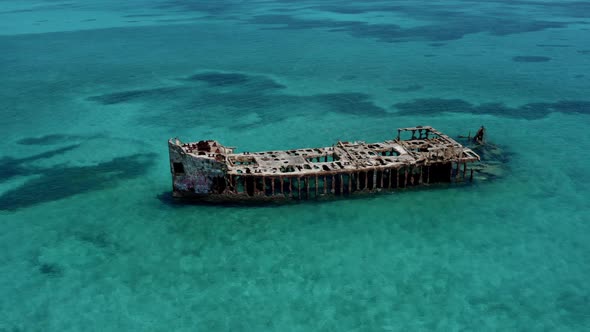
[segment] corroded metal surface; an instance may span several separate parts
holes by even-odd
[[[374,143],[356,142],[339,142],[329,147],[297,149],[293,150],[235,153],[234,148],[224,146],[213,140],[185,143],[175,138],[168,141],[174,196],[216,201],[309,199],[330,196],[345,196],[357,193],[391,190],[432,183],[471,180],[474,172],[467,169],[467,165],[480,160],[479,154],[430,126],[419,126],[399,129],[397,139]]]

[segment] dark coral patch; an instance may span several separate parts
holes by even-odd
[[[485,2],[490,2],[494,3],[507,4],[511,6],[521,6],[530,10],[537,10],[541,9],[552,15],[579,18],[585,18],[590,17],[590,4],[586,1],[543,1],[521,0],[485,0]],[[480,3],[484,1],[481,0],[463,0]],[[534,7],[539,9],[532,8]]]
[[[75,144],[26,157],[20,158],[4,157],[0,159],[0,182],[2,182],[18,176],[27,176],[32,174],[36,174],[39,170],[38,168],[27,165],[27,164],[35,161],[49,158],[63,154],[71,150],[78,148],[80,144]]]
[[[410,102],[398,103],[393,106],[399,110],[398,114],[405,115],[433,115],[448,112],[467,113],[472,111],[473,106],[468,102],[458,99],[451,99],[430,98],[426,99],[417,99]]]
[[[154,123],[185,127],[198,125],[206,119],[209,124],[216,123],[233,128],[243,128],[237,123],[231,123],[226,120],[230,118],[238,118],[248,114],[257,114],[259,120],[254,123],[247,123],[248,127],[281,121],[293,116],[314,116],[322,112],[333,112],[348,115],[368,116],[373,117],[387,115],[387,111],[373,103],[369,95],[351,92],[347,93],[319,94],[307,96],[301,96],[281,93],[271,94],[257,92],[245,93],[241,91],[233,91],[222,93],[208,91],[197,95],[186,98],[168,112],[160,112],[144,119],[145,123]],[[220,112],[211,111],[219,109],[224,110]]]
[[[57,277],[63,275],[63,268],[56,264],[44,263],[39,266],[39,272],[40,272],[45,275],[52,277]]]
[[[96,233],[83,233],[77,234],[77,238],[82,241],[89,244],[102,249],[116,246],[109,239],[108,235],[103,232],[98,232]]]
[[[320,28],[334,28],[354,22],[343,22],[339,25],[337,22],[326,20],[304,20],[298,19],[291,15],[285,14],[269,14],[267,15],[259,15],[255,16],[249,20],[249,23],[263,25],[274,25],[273,29],[297,29]]]
[[[551,58],[550,57],[542,56],[516,56],[512,58],[513,61],[518,62],[546,62],[551,60]]]
[[[321,94],[308,97],[311,100],[317,101],[329,110],[336,113],[357,115],[364,116],[378,116],[387,114],[386,110],[376,105],[371,101],[369,95],[361,93],[336,93],[332,94]],[[301,97],[304,102],[306,97],[302,97]]]
[[[249,23],[261,25],[270,25],[273,27],[265,27],[269,29],[279,30],[283,29],[296,30],[312,29],[316,28],[327,29],[334,32],[341,31],[346,32],[357,37],[366,37],[375,38],[382,41],[394,42],[399,34],[400,26],[393,24],[376,24],[370,25],[364,22],[350,21],[317,20],[307,19],[300,19],[290,15],[258,15],[249,20]]]
[[[144,101],[150,99],[162,99],[172,98],[186,89],[182,87],[161,87],[159,88],[147,89],[131,90],[104,94],[87,98],[88,100],[100,103],[100,104],[107,105],[138,101]]]
[[[33,12],[36,10],[32,9],[14,9],[16,10],[12,10],[0,11],[0,14],[6,14],[23,13]]]
[[[558,48],[562,48],[571,47],[571,45],[563,44],[538,44],[535,46],[541,47]]]
[[[390,91],[403,92],[412,92],[417,91],[423,89],[423,86],[417,84],[414,84],[403,87],[395,87],[389,88]]]
[[[146,173],[153,162],[155,154],[137,154],[118,158],[91,166],[67,166],[36,170],[40,177],[29,180],[13,190],[9,190],[0,196],[0,210],[14,210],[61,199],[84,193],[112,187],[121,181],[138,177]]]
[[[384,11],[400,12],[417,18],[432,21],[432,24],[406,28],[390,23],[370,24],[364,21],[348,21],[309,19],[304,19],[289,15],[258,15],[248,20],[249,23],[260,25],[267,25],[266,29],[289,29],[293,30],[310,29],[324,29],[328,31],[337,31],[344,32],[356,37],[371,38],[383,42],[430,41],[444,41],[460,39],[466,35],[485,32],[500,36],[545,30],[545,29],[566,27],[568,23],[550,21],[528,20],[521,17],[513,17],[506,15],[499,17],[468,14],[459,10],[436,10],[412,6],[386,6],[382,8],[378,5],[357,9],[349,9],[354,7],[345,7],[347,11],[355,12]],[[327,11],[336,12],[342,11],[342,6],[334,7],[319,6],[311,8]]]
[[[340,81],[344,81],[353,80],[357,78],[357,76],[353,75],[344,75],[340,77],[339,78]]]
[[[58,134],[49,134],[51,135],[46,135],[39,137],[29,137],[21,139],[16,142],[17,144],[26,145],[51,145],[58,144],[66,142],[77,139],[80,139],[84,137],[74,135]]]
[[[230,11],[239,9],[246,5],[247,3],[231,1],[206,0],[194,1],[172,0],[165,0],[167,1],[157,2],[160,3],[153,8],[173,10],[183,13],[190,11],[204,13],[208,13],[214,15],[219,15]]]
[[[483,114],[505,117],[531,119],[539,119],[544,117],[553,112],[565,113],[590,114],[590,101],[579,101],[567,100],[550,103],[530,103],[517,107],[513,107],[507,106],[502,103],[487,103],[475,105],[460,99],[449,99],[431,98],[429,99],[417,99],[410,102],[400,103],[393,105],[398,110],[400,115],[417,115],[421,116],[436,115],[444,113],[460,113]]]
[[[384,7],[378,6],[373,6],[365,7],[361,6],[341,5],[332,5],[326,4],[328,5],[320,5],[311,7],[311,9],[319,10],[329,12],[340,14],[362,14],[366,13],[370,11],[377,11]],[[393,7],[387,7],[389,9]],[[396,8],[401,8],[400,6]]]
[[[560,101],[553,103],[545,103],[527,104],[530,105],[535,105],[539,108],[545,109],[550,112],[571,113],[590,114],[590,101],[562,100],[564,101]]]
[[[131,18],[150,17],[158,17],[165,16],[162,14],[128,14],[130,15],[125,15],[122,17]]]
[[[157,22],[189,22],[198,20],[201,18],[194,18],[188,17],[186,18],[168,19],[159,19],[155,21]]]
[[[197,74],[191,76],[187,78],[187,80],[196,81],[201,81],[205,82],[211,86],[220,86],[237,85],[247,83],[249,79],[248,75],[237,73],[226,73],[209,72],[205,73]]]
[[[273,80],[263,76],[253,75],[249,75],[241,73],[206,72],[193,75],[184,80],[203,82],[207,84],[211,87],[220,87],[239,86],[242,88],[249,88],[266,90],[281,89],[286,87]]]
[[[325,111],[350,115],[381,116],[388,114],[386,110],[372,102],[369,95],[355,92],[302,95],[289,94],[283,91],[285,86],[266,76],[260,75],[252,75],[236,72],[224,72],[210,71],[196,74],[177,80],[183,84],[171,87],[115,92],[87,98],[89,100],[107,105],[130,102],[144,103],[155,106],[146,110],[141,119],[142,123],[174,126],[183,128],[205,123],[231,127],[240,126],[239,122],[229,123],[228,118],[238,119],[251,114],[256,114],[257,121],[246,121],[249,127],[261,124],[267,124],[283,120],[291,116],[306,116]],[[150,109],[157,109],[157,112],[150,112]]]

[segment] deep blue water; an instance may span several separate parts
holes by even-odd
[[[590,134],[590,3],[581,1],[501,0],[479,1],[319,1],[56,1],[0,0],[0,129],[4,142],[0,147],[0,331],[585,331],[590,329],[590,203]],[[505,149],[507,163],[497,178],[477,181],[469,186],[415,190],[361,199],[270,207],[178,206],[168,200],[171,187],[166,140],[176,136],[186,141],[212,139],[249,151],[330,145],[338,139],[376,141],[393,138],[396,127],[431,125],[451,135],[463,135],[485,124],[491,141]]]

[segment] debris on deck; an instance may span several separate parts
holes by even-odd
[[[176,138],[168,140],[172,176],[174,196],[214,202],[303,200],[396,190],[442,182],[453,183],[473,180],[474,170],[472,164],[480,161],[480,156],[471,149],[462,145],[450,137],[429,126],[419,126],[398,129],[397,138],[375,143],[366,143],[362,141],[348,142],[339,142],[329,147],[276,151],[235,153],[235,148],[224,146],[213,140],[185,143]],[[483,125],[472,140],[483,145],[485,131]]]

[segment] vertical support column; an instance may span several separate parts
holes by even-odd
[[[327,194],[327,176],[324,176],[323,185],[323,190],[324,194]]]
[[[363,190],[366,190],[368,187],[368,171],[364,171],[366,172],[363,172],[365,181],[364,182],[364,186]]]
[[[451,161],[450,170],[450,175],[449,182],[452,182],[453,178],[453,165]]]
[[[388,169],[388,187],[386,188],[391,189],[392,181],[391,182],[392,174],[392,170],[390,169]]]
[[[431,165],[427,166],[427,184],[431,183],[430,182],[429,180],[431,179],[429,178],[430,170],[431,166],[429,166]]]
[[[339,174],[340,182],[340,195],[341,195],[345,194],[343,192],[344,186],[343,179],[343,175],[341,174]]]
[[[463,181],[465,180],[467,167],[467,163],[465,161],[463,164],[463,172],[462,177]]]
[[[376,189],[377,185],[377,170],[375,169],[373,169],[373,175],[371,180],[372,182],[372,186],[373,190]]]
[[[307,175],[304,179],[306,186],[306,196],[307,194],[306,198],[309,199],[310,190],[309,183],[309,178]]]
[[[273,177],[270,178],[271,182],[271,186],[272,196],[275,196],[275,178]]]
[[[317,174],[315,177],[315,197],[317,198],[319,195],[319,183],[318,178],[319,178]]]
[[[289,196],[291,197],[293,196],[292,187],[292,178],[290,177],[288,177],[289,185]]]
[[[381,168],[381,170],[379,170],[380,174],[381,174],[380,181],[380,188],[383,188],[383,176],[384,172]]]
[[[408,176],[408,169],[407,165],[404,169],[405,178],[404,181],[404,188],[407,188]]]
[[[299,177],[301,176],[297,177],[297,181],[298,193],[298,199],[301,199],[301,177]]]
[[[332,194],[335,194],[335,177],[336,176],[332,175],[331,191]]]
[[[360,191],[360,172],[357,172],[356,175],[356,191]]]
[[[399,168],[400,167],[396,168],[396,189],[399,189]]]
[[[283,177],[281,176],[279,177],[280,185],[280,193],[283,194],[284,194],[284,186]]]
[[[349,196],[352,192],[352,173],[348,173],[348,188]]]
[[[419,186],[421,183],[422,185],[423,179],[423,166],[420,166],[420,173],[418,181]]]
[[[239,189],[240,184],[242,184],[242,189],[244,192],[242,193],[245,193],[244,178],[242,175],[237,175],[239,176],[234,176],[235,188],[235,190],[236,194],[240,194]]]

